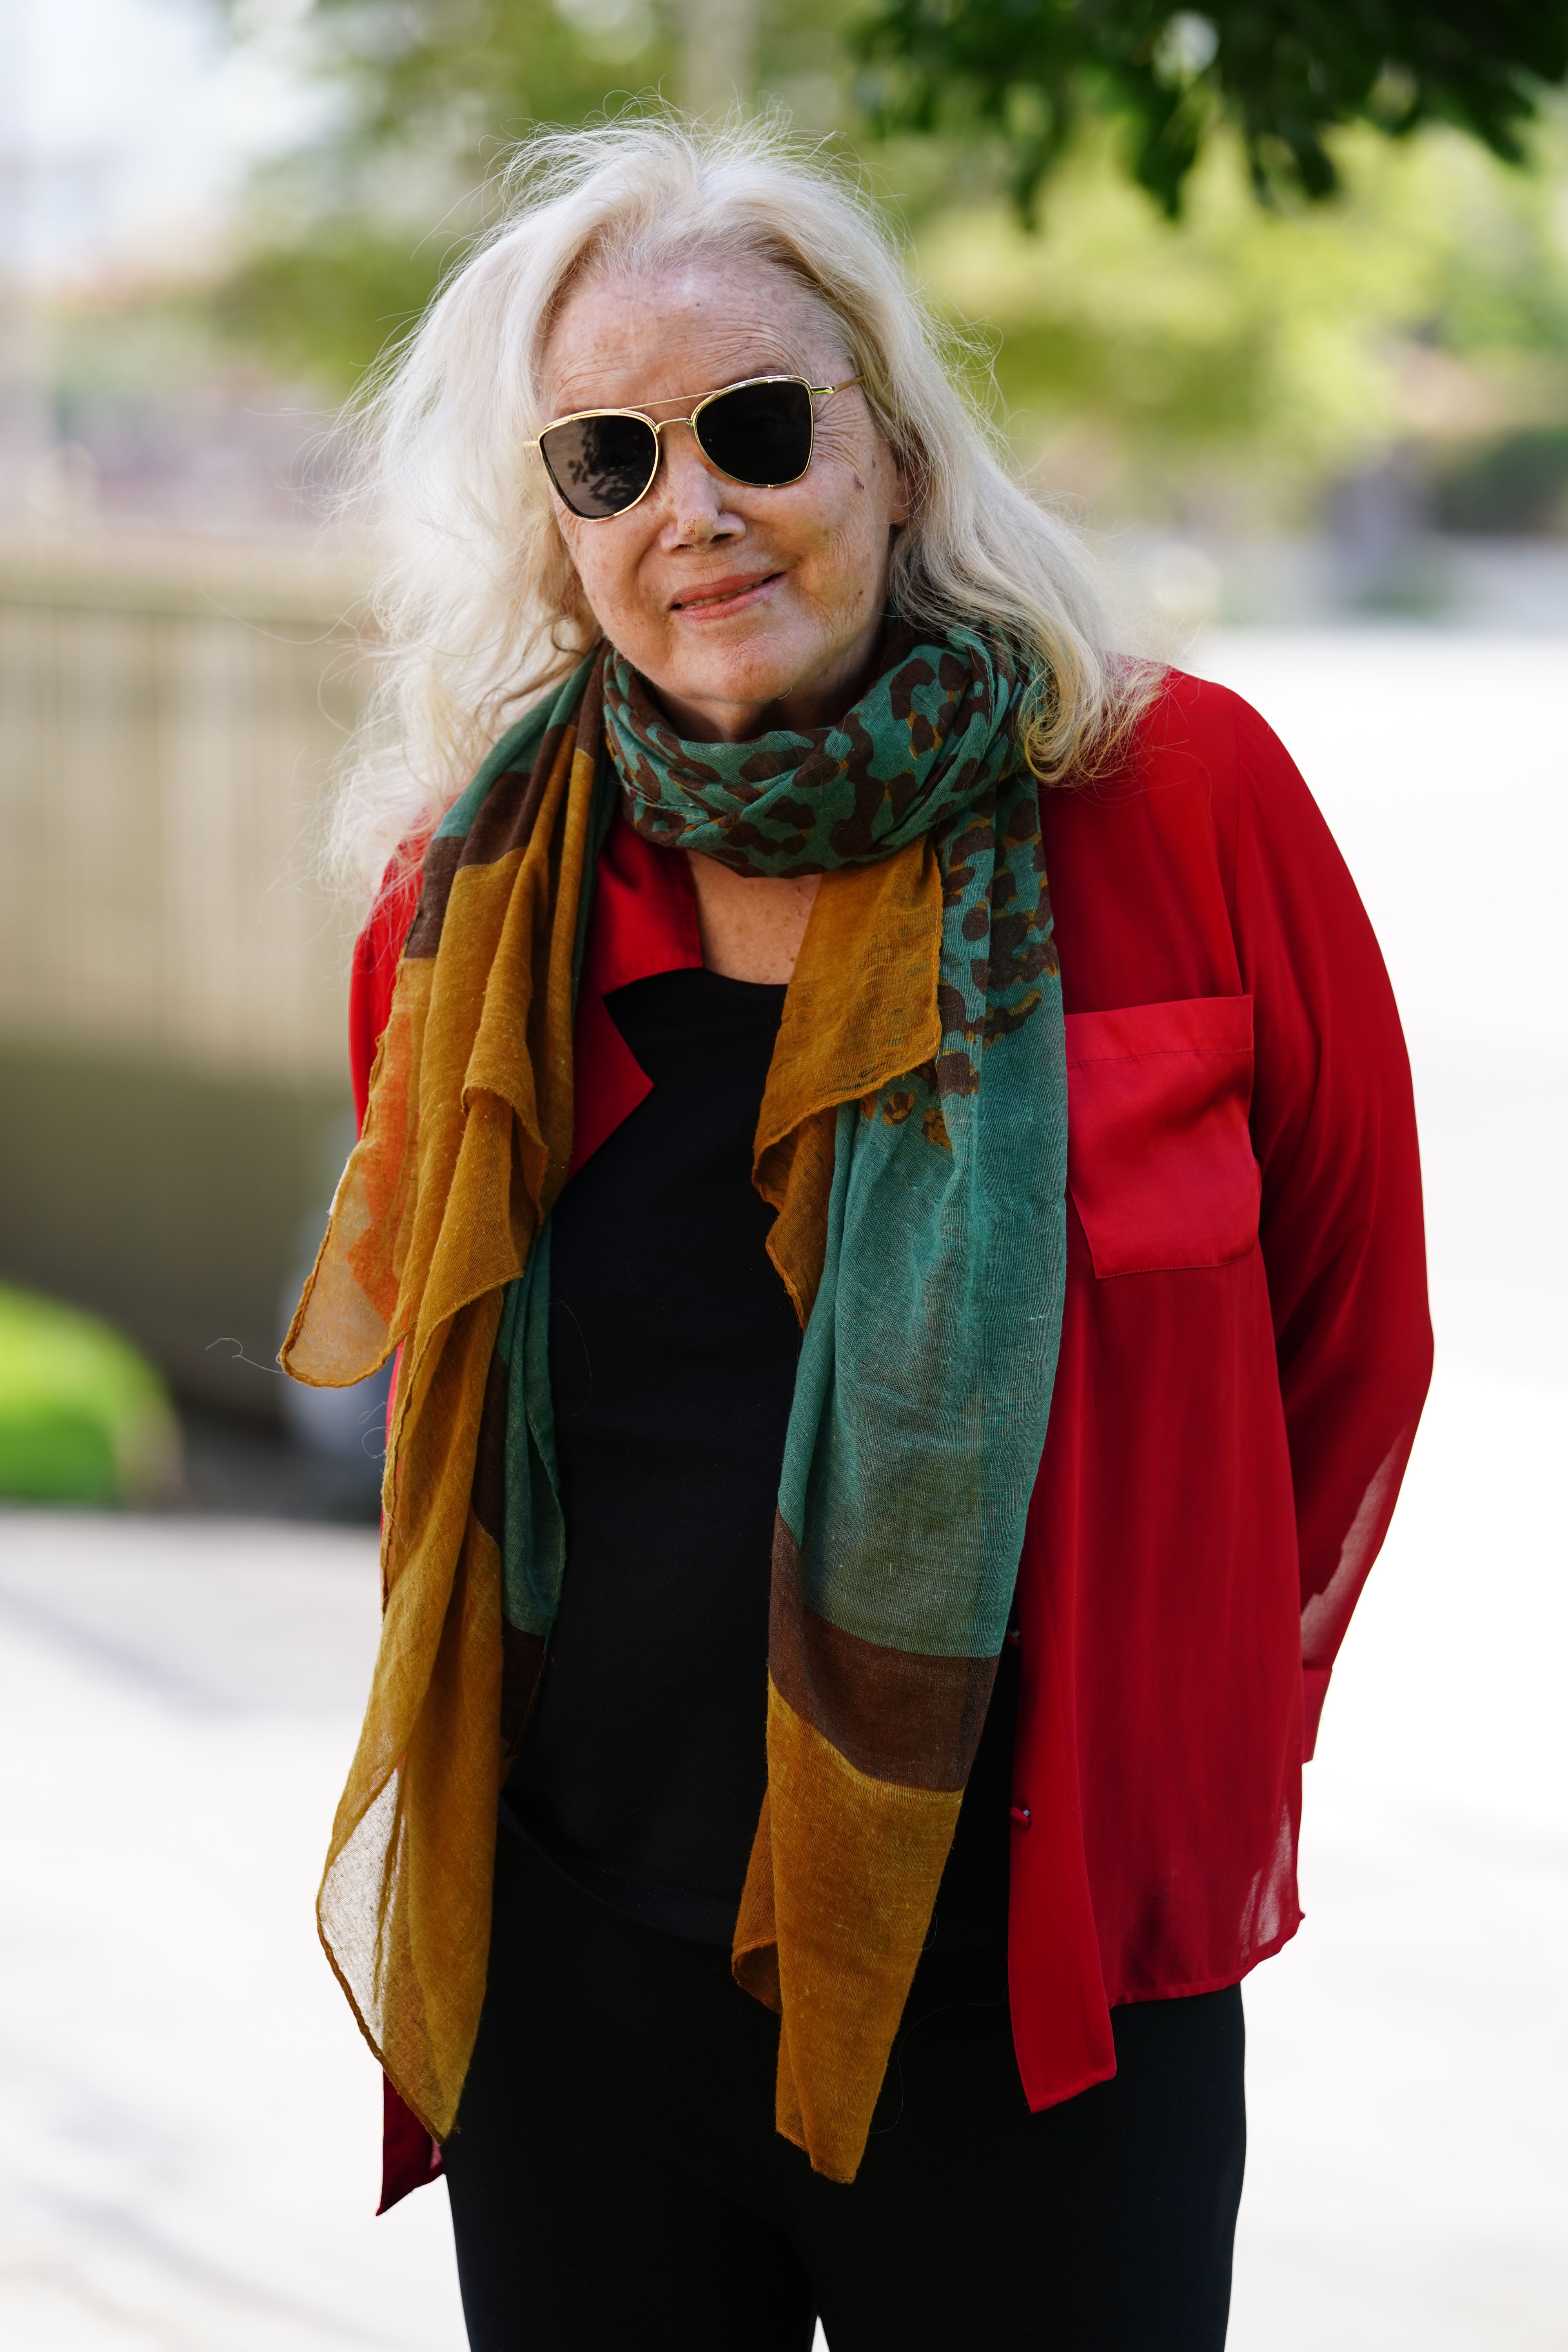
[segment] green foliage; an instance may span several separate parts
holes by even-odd
[[[1568,414],[1568,263],[1560,222],[1568,128],[1554,118],[1540,140],[1546,169],[1520,175],[1451,132],[1392,144],[1363,131],[1336,141],[1341,199],[1290,219],[1252,203],[1234,136],[1214,142],[1193,176],[1184,221],[1171,225],[1152,210],[1118,166],[1110,131],[1083,135],[1059,174],[1044,234],[1028,234],[1000,200],[952,207],[921,224],[917,259],[945,310],[994,342],[994,374],[1016,452],[1046,488],[1075,489],[1096,512],[1272,521],[1310,510],[1324,481],[1399,443],[1429,450],[1435,470],[1460,463],[1495,439]]]
[[[1466,452],[1439,474],[1435,502],[1438,521],[1449,530],[1525,535],[1552,532],[1568,524],[1568,424],[1523,428]]]
[[[247,249],[211,300],[211,315],[233,341],[264,352],[272,364],[311,376],[331,392],[348,388],[425,306],[448,264],[488,217],[487,167],[535,121],[578,122],[615,103],[614,90],[652,86],[668,70],[672,52],[663,24],[643,0],[313,0],[296,32],[312,78],[332,95],[333,110],[325,132],[260,175],[253,187]],[[227,0],[241,38],[250,26],[247,10]]]
[[[855,28],[854,46],[871,68],[865,93],[882,127],[999,134],[1009,158],[1015,195],[1027,218],[1044,181],[1061,165],[1085,120],[1108,115],[1124,123],[1131,173],[1173,218],[1205,142],[1222,123],[1239,131],[1254,190],[1262,199],[1327,197],[1341,183],[1326,133],[1358,121],[1400,137],[1432,122],[1462,128],[1510,163],[1521,158],[1521,136],[1544,89],[1568,73],[1568,0],[1209,0],[1202,15],[1156,0],[883,0],[879,12]]]
[[[316,75],[338,87],[345,108],[330,144],[345,195],[366,163],[391,152],[422,158],[420,177],[432,151],[467,157],[476,137],[512,138],[534,121],[579,121],[605,104],[606,89],[647,86],[669,70],[673,54],[665,20],[644,0],[309,0],[298,28]],[[227,12],[244,33],[252,12],[226,0]]]
[[[295,32],[311,77],[333,95],[333,115],[322,134],[261,175],[253,187],[247,247],[208,311],[231,340],[337,391],[347,390],[400,330],[417,317],[451,262],[490,215],[495,192],[488,175],[509,145],[539,123],[574,125],[679,87],[677,0],[310,0]],[[759,66],[764,87],[806,122],[832,128],[845,76],[839,30],[848,0],[767,0],[759,16]],[[238,37],[249,37],[258,18],[257,0],[224,0]]]
[[[28,1294],[0,1286],[0,1495],[13,1498],[102,1503],[145,1500],[167,1495],[177,1475],[179,1432],[158,1374],[126,1340],[97,1318]]]
[[[1100,513],[1302,515],[1338,470],[1414,440],[1444,479],[1516,435],[1552,429],[1568,411],[1568,113],[1528,78],[1562,68],[1568,0],[1482,9],[1281,5],[1181,16],[1132,0],[980,0],[966,8],[891,0],[857,37],[880,60],[868,85],[894,137],[874,154],[939,300],[996,351],[995,374],[1018,455]],[[335,106],[323,130],[256,184],[245,250],[205,306],[229,342],[331,394],[347,389],[419,310],[495,201],[486,173],[531,122],[588,121],[658,88],[681,88],[677,0],[313,0],[299,21],[310,64]],[[758,89],[817,130],[851,128],[846,26],[858,0],[761,0]],[[1048,161],[1055,176],[1043,234],[1026,234],[1007,196],[1032,189]],[[1515,158],[1524,145],[1537,169],[1505,169],[1486,147]],[[1127,72],[1101,70],[1114,26]],[[1335,201],[1302,205],[1284,197],[1333,185]],[[1157,91],[1150,115],[1127,96]]]
[[[289,236],[258,245],[207,297],[203,307],[226,340],[264,355],[268,365],[289,376],[314,381],[333,391],[352,387],[385,345],[416,320],[438,283],[447,241],[389,234],[361,219],[327,216],[306,236]]]

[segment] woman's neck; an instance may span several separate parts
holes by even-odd
[[[752,877],[740,876],[703,854],[687,852],[696,897],[700,937],[706,968],[724,976],[751,982],[786,983],[793,974],[821,877]]]

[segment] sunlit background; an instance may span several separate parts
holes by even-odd
[[[1257,202],[1235,137],[1208,137],[1173,220],[1128,172],[1125,126],[1089,113],[1026,217],[1016,198],[1019,125],[897,123],[886,70],[846,38],[866,8],[813,0],[0,0],[0,2341],[60,2352],[457,2352],[462,2338],[441,2188],[374,2222],[379,2084],[314,1944],[310,1896],[374,1643],[378,1394],[311,1402],[272,1361],[352,1132],[343,1033],[351,909],[331,902],[315,867],[324,793],[363,688],[369,542],[336,519],[336,410],[490,214],[508,139],[658,89],[702,111],[771,101],[863,164],[1033,483],[1094,537],[1135,640],[1238,688],[1284,735],[1332,823],[1383,939],[1411,1045],[1427,1172],[1438,1378],[1394,1534],[1347,1643],[1308,1786],[1303,1937],[1248,1984],[1252,2136],[1231,2343],[1242,2352],[1560,2352],[1568,2342],[1568,2089],[1560,1959],[1568,1934],[1568,1784],[1563,1751],[1568,1020],[1562,977],[1568,845],[1568,100],[1546,98],[1514,169],[1454,128],[1335,133],[1336,197]],[[1161,72],[1200,89],[1214,29],[1199,14],[1174,19]]]

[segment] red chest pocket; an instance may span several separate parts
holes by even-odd
[[[1067,1016],[1066,1039],[1069,1097],[1068,1184],[1089,1242],[1096,1277],[1221,1265],[1248,1255],[1258,1237],[1261,1175],[1251,1148],[1248,1122],[1254,1066],[1252,997],[1242,995],[1173,1002]]]

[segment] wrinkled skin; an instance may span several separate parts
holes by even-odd
[[[607,521],[584,521],[555,501],[558,523],[595,618],[615,646],[642,673],[671,721],[688,740],[741,741],[778,727],[816,728],[840,717],[866,685],[884,607],[893,533],[909,515],[908,487],[860,390],[850,387],[818,404],[814,460],[801,481],[775,489],[738,485],[714,470],[684,424],[662,435],[659,475],[637,508]],[[841,383],[853,372],[837,320],[816,297],[778,266],[698,257],[681,269],[651,278],[589,278],[563,303],[545,351],[543,398],[550,418],[594,406],[642,407],[660,420],[728,383],[764,373],[799,373],[814,383]],[[792,972],[817,881],[742,877],[691,854],[705,961],[732,978],[779,982]]]

